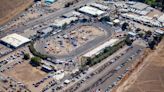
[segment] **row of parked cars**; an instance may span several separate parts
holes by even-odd
[[[113,87],[117,85],[120,81],[123,77],[124,78],[129,71],[130,69],[130,67],[127,67],[122,74],[117,77],[115,82],[114,82],[105,89],[105,92],[111,92]],[[126,64],[131,61],[132,61],[132,60],[135,56],[139,54],[140,51],[141,53],[141,49],[137,50],[135,54],[131,55],[127,60],[127,61],[122,63],[122,64],[118,66],[113,70],[118,71],[126,65],[124,64]]]

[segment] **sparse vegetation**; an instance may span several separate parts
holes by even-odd
[[[131,38],[127,36],[125,40],[125,42],[128,46],[132,45],[133,41],[130,39]]]
[[[104,49],[104,51],[97,55],[93,58],[88,58],[85,65],[93,66],[94,65],[100,62],[106,58],[111,55],[115,52],[120,48],[125,45],[125,41],[124,40],[120,42],[112,47],[108,47]]]
[[[30,59],[30,57],[29,53],[25,53],[24,56],[23,60],[24,59],[26,60]]]
[[[41,58],[37,57],[32,57],[30,63],[31,64],[34,66],[40,66],[41,64]]]

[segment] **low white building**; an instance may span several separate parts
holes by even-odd
[[[108,6],[103,5],[98,3],[91,3],[90,6],[97,8],[104,11],[108,9],[109,9]]]
[[[16,48],[28,42],[30,42],[30,39],[27,38],[22,36],[15,33],[11,34],[2,38],[1,41],[2,42],[8,46],[10,45],[11,46],[14,48]]]
[[[136,21],[142,23],[146,25],[154,26],[158,27],[162,27],[161,23],[157,20],[150,18],[152,17],[142,16],[131,14],[125,13],[120,15],[123,16],[121,17],[127,18],[131,20]]]
[[[163,24],[164,22],[164,14],[162,15],[158,18],[158,21],[162,22]]]
[[[102,52],[105,48],[111,46],[111,47],[115,45],[119,40],[120,39],[110,39],[110,40],[97,47],[94,49],[83,55],[83,57],[87,58],[91,57],[91,58],[97,55]]]
[[[89,14],[93,16],[99,16],[105,13],[105,11],[100,10],[96,8],[89,6],[86,6],[82,7],[78,10],[81,12]]]
[[[69,24],[73,21],[75,21],[79,19],[76,17],[70,17],[68,18],[60,18],[56,19],[52,25],[57,27],[61,27],[66,24]]]
[[[81,13],[74,10],[65,14],[63,14],[63,16],[68,18],[73,17],[79,17],[83,15]]]
[[[143,10],[147,8],[148,6],[149,8],[149,5],[142,3],[138,2],[133,5],[131,6],[130,7],[137,10]]]

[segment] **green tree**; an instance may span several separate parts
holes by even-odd
[[[152,33],[151,31],[147,31],[145,32],[147,37],[149,37],[153,34]]]
[[[128,46],[132,45],[132,39],[131,41],[130,37],[127,36],[125,40],[125,42]]]
[[[139,32],[142,30],[139,28],[138,28],[134,31]]]
[[[155,47],[155,41],[153,40],[148,42],[149,48],[153,50]]]
[[[145,0],[145,3],[150,4],[148,5],[154,6],[156,4],[156,0]]]
[[[30,59],[30,57],[29,53],[25,53],[24,56],[23,60],[24,59],[26,60]]]
[[[127,27],[130,25],[126,22],[122,24],[122,29],[124,32],[126,28],[127,30]]]
[[[40,66],[41,64],[41,58],[37,57],[32,57],[30,63],[35,66]]]
[[[144,37],[144,33],[143,32],[139,32],[138,35],[141,39],[142,38]]]
[[[101,22],[106,21],[110,21],[111,20],[109,16],[105,16],[101,18],[100,21],[103,21]]]

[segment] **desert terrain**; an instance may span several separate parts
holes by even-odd
[[[162,40],[160,44],[157,47],[155,51],[151,51],[150,53],[144,60],[137,68],[137,69],[133,71],[133,72],[126,81],[121,84],[115,91],[116,92],[164,92],[164,72],[163,74],[164,68],[164,40]]]
[[[8,21],[18,14],[23,11],[30,6],[33,2],[33,0],[1,0],[0,5],[0,25],[1,25],[6,22]]]

